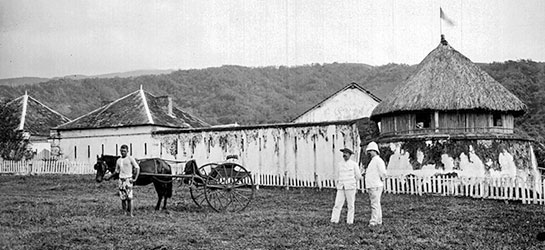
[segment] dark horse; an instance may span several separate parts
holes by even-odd
[[[172,192],[173,186],[172,181],[172,177],[166,176],[152,176],[146,174],[171,174],[171,166],[162,159],[154,158],[137,160],[140,170],[140,175],[134,184],[141,186],[147,185],[153,183],[158,196],[158,200],[155,209],[159,210],[161,201],[164,197],[163,209],[166,209],[167,199],[172,197]],[[96,171],[96,181],[99,182],[113,178],[118,179],[118,174],[115,174],[116,162],[120,156],[103,155],[100,157],[97,156],[97,163],[93,166]],[[104,179],[104,176],[108,171],[113,174],[109,177]]]

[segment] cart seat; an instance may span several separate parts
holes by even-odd
[[[218,167],[213,170],[210,174],[211,177],[216,178],[230,178],[243,179],[249,176],[250,172],[242,171],[238,171],[237,169],[240,165],[233,163],[224,163],[220,165],[222,167]]]
[[[195,175],[200,177],[202,178],[194,178],[194,181],[199,182],[197,183],[201,184],[204,182],[201,180],[205,178],[203,174],[199,170],[195,160],[190,160],[185,164],[184,173],[186,175]]]

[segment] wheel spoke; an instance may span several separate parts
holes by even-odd
[[[209,173],[205,185],[205,195],[208,203],[215,211],[222,211],[237,212],[246,208],[253,197],[255,191],[250,173],[243,167],[235,163],[224,163],[212,168]]]
[[[204,190],[204,186],[194,186],[190,187],[190,193],[191,197],[197,206],[198,205],[200,208],[203,205],[206,199],[206,198]]]

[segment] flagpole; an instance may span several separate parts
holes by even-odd
[[[442,10],[440,6],[440,19],[439,17],[440,23],[440,35],[444,34],[442,32],[442,23],[441,12]]]

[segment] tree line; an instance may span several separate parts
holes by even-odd
[[[121,78],[98,78],[76,79],[62,78],[25,86],[0,86],[0,100],[10,100],[20,96],[26,91],[35,98],[69,118],[74,119],[140,88],[156,96],[168,95],[172,97],[175,106],[199,117],[210,124],[254,124],[288,122],[321,101],[350,83],[354,81],[380,98],[384,98],[416,69],[416,65],[390,64],[379,66],[371,66],[363,64],[333,63],[329,64],[315,64],[292,67],[260,67],[256,68],[228,65],[215,68],[180,70],[168,74]],[[528,106],[527,112],[515,121],[521,133],[526,133],[538,141],[536,151],[541,159],[545,159],[545,148],[540,146],[545,144],[545,63],[528,60],[521,60],[480,64],[480,67],[517,96]]]

